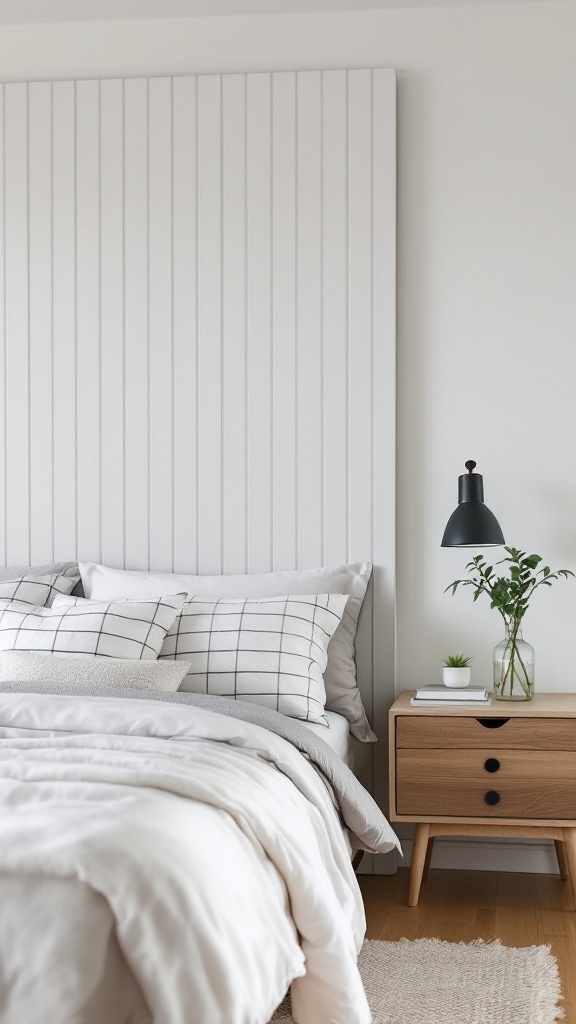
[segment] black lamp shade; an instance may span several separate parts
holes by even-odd
[[[466,464],[469,473],[460,475],[458,485],[458,506],[448,520],[444,533],[441,546],[450,547],[500,546],[505,544],[503,533],[495,516],[484,503],[483,482],[482,475],[473,473],[476,463],[469,460]]]

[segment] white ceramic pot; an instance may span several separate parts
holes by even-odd
[[[467,687],[471,679],[471,671],[470,667],[443,667],[443,679],[444,685],[448,687],[459,688]]]

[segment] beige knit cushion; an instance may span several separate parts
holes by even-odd
[[[87,655],[76,656],[18,651],[0,652],[0,682],[66,683],[76,685],[88,685],[101,684],[117,687],[127,687],[176,693],[190,666],[184,661],[151,661],[113,658]]]

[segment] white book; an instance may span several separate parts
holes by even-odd
[[[485,700],[488,695],[488,690],[484,687],[449,688],[441,685],[432,684],[428,684],[417,689],[415,695],[417,698],[438,699],[449,701],[454,700],[460,700],[464,699],[469,701],[480,700]]]
[[[449,700],[416,698],[412,698],[410,704],[415,707],[437,706],[446,707],[459,707],[480,708],[491,705],[491,701],[490,697],[483,700]]]

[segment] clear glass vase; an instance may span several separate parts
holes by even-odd
[[[534,669],[535,655],[534,648],[523,639],[520,620],[511,618],[507,620],[507,636],[494,648],[494,692],[496,699],[510,701],[524,701],[532,699],[534,691]]]

